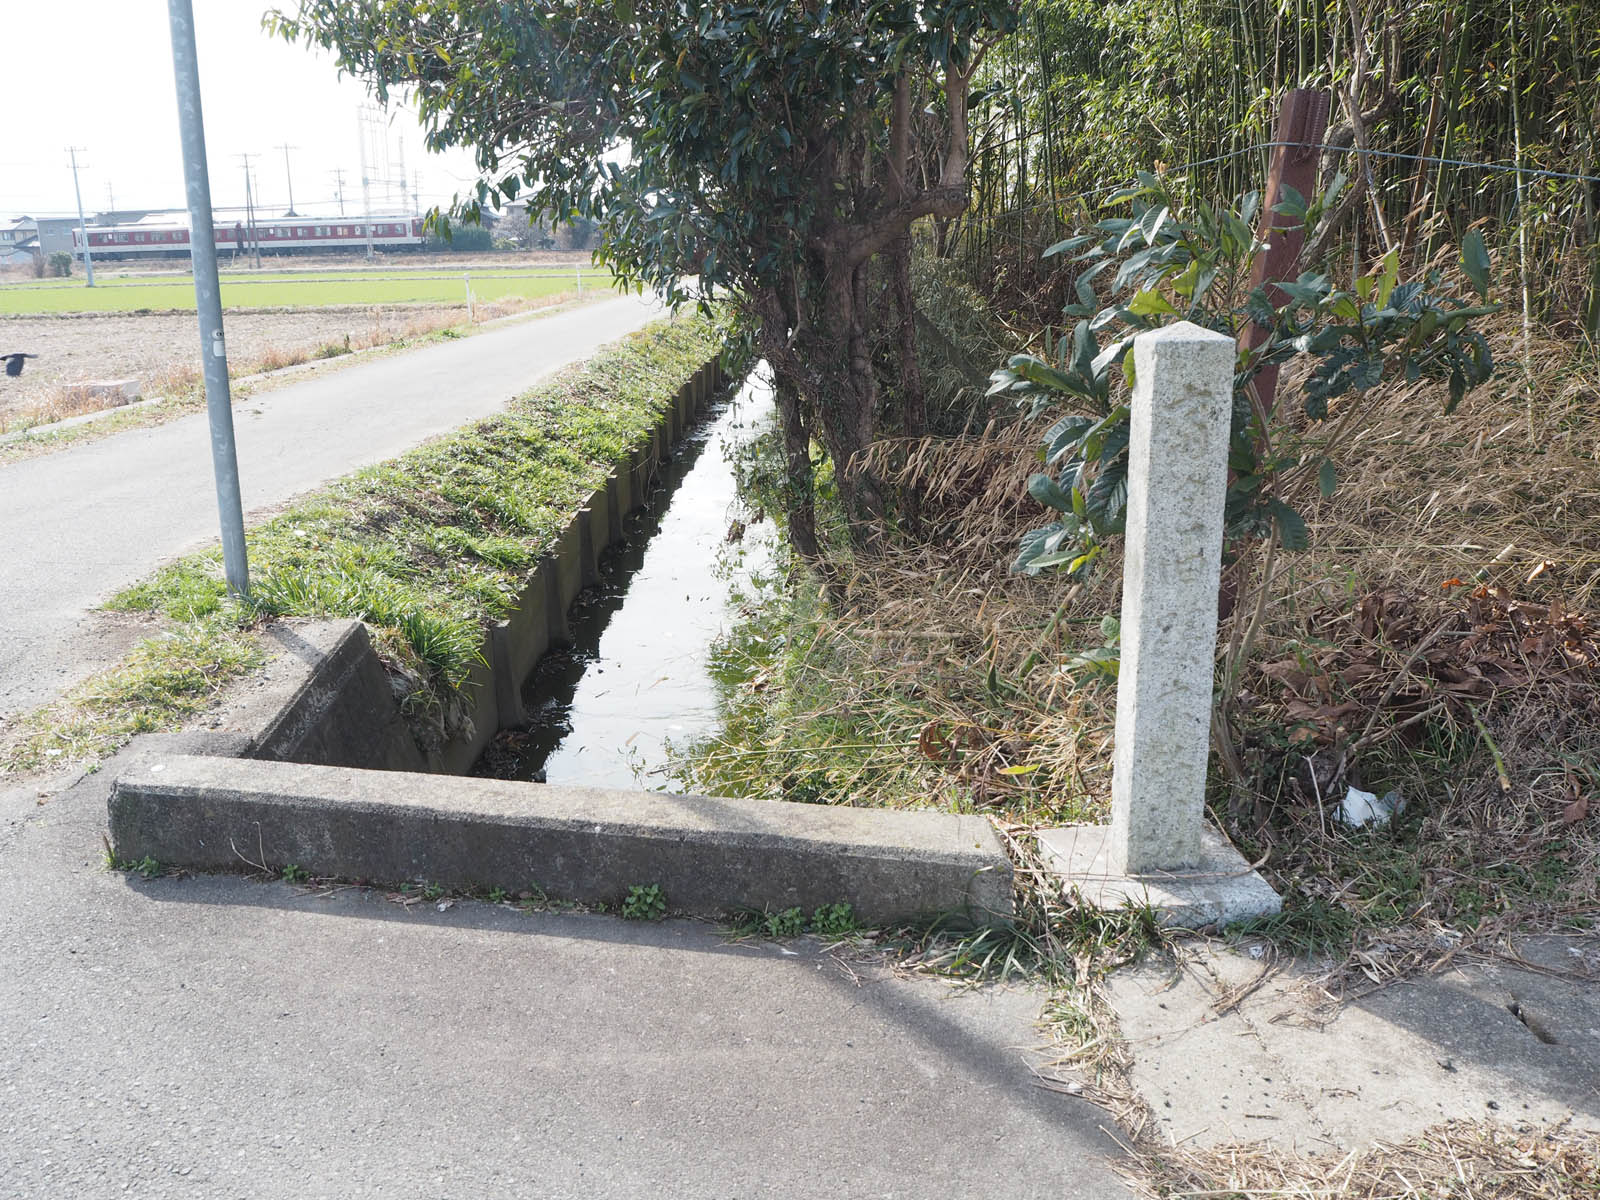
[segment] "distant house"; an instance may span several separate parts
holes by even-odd
[[[72,231],[77,225],[76,218],[44,218],[37,221],[38,238],[40,251],[47,258],[52,254],[59,252],[73,254],[75,249]]]
[[[38,234],[38,224],[31,218],[22,216],[0,224],[0,265],[19,265],[31,263],[40,256],[40,246]]]

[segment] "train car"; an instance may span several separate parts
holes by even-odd
[[[372,248],[386,252],[420,248],[424,242],[422,216],[379,216],[367,221],[356,218],[280,218],[257,222],[253,228],[238,220],[215,220],[214,237],[218,252],[247,252],[257,243],[264,254],[322,253],[348,251],[365,252],[370,224]],[[188,257],[190,233],[187,222],[174,222],[168,217],[150,217],[138,222],[118,225],[93,225],[87,227],[89,249],[96,259],[123,259]],[[74,228],[72,235],[75,257],[83,258],[82,233]]]

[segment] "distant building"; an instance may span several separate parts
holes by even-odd
[[[42,254],[46,257],[58,252],[74,253],[74,241],[72,233],[77,224],[76,218],[46,218],[38,220],[37,224],[39,247]]]
[[[40,255],[37,223],[31,218],[23,216],[0,224],[0,265],[14,265],[25,264],[35,261]]]

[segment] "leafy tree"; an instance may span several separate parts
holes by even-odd
[[[594,220],[603,238],[598,254],[626,282],[658,288],[675,301],[730,296],[746,319],[743,326],[773,366],[784,435],[791,541],[807,557],[820,553],[812,504],[812,439],[828,452],[857,548],[875,548],[887,506],[883,488],[857,457],[880,432],[886,406],[873,352],[892,332],[902,430],[920,434],[925,419],[917,377],[909,275],[909,230],[919,218],[950,218],[966,207],[971,82],[984,54],[1015,20],[1006,0],[894,0],[874,4],[778,0],[560,0],[538,7],[492,0],[305,0],[295,16],[273,13],[268,24],[284,35],[326,46],[383,98],[395,87],[409,89],[433,147],[471,146],[481,173],[475,204],[519,199],[556,221]],[[889,306],[873,290],[873,263],[881,263]]]

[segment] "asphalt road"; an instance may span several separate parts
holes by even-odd
[[[93,671],[114,661],[138,630],[91,617],[94,607],[159,564],[216,538],[218,523],[206,417],[201,412],[160,426],[123,433],[0,468],[0,716],[34,708]],[[640,299],[614,300],[351,366],[264,393],[234,406],[243,500],[247,515],[272,508],[317,485],[497,410],[543,375],[587,356],[599,346],[647,323],[659,311]]]
[[[0,1197],[349,1197],[761,1200],[894,1197],[906,1200],[1100,1200],[1131,1195],[1113,1175],[1109,1117],[1086,1100],[1041,1087],[1031,1069],[1048,1057],[1039,992],[1023,987],[965,990],[940,979],[904,978],[868,955],[828,953],[814,942],[732,944],[712,926],[682,920],[649,925],[601,916],[530,914],[474,901],[404,908],[377,892],[299,887],[236,877],[142,878],[106,870],[100,848],[115,761],[63,793],[0,789],[0,872],[9,884],[0,913]]]

